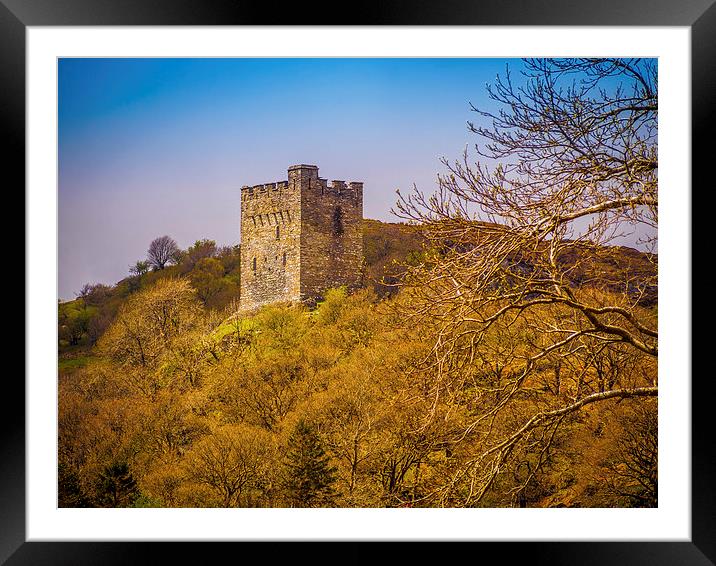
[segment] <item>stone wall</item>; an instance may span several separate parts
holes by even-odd
[[[300,207],[300,187],[289,185],[286,181],[242,188],[241,201],[241,288],[240,301],[242,309],[252,309],[264,304],[286,300],[298,300],[300,296],[300,236],[301,230]]]
[[[296,165],[288,168],[288,181],[242,188],[241,204],[241,310],[249,310],[264,304],[280,301],[314,301],[328,288],[343,285],[354,288],[362,284],[363,257],[361,224],[362,218],[363,184],[358,182],[346,183],[342,181],[328,182],[318,176],[318,167],[311,165]]]
[[[345,285],[351,289],[362,285],[363,246],[361,225],[363,204],[363,184],[355,182],[348,184],[342,181],[336,180],[329,183],[323,179],[318,179],[318,183],[303,191],[301,197],[302,222],[301,241],[301,299],[311,302],[322,295],[327,288]]]

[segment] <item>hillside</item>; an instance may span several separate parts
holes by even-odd
[[[204,306],[215,311],[233,308],[239,297],[240,256],[238,246],[219,248],[213,241],[201,240],[182,253],[181,258],[176,265],[168,265],[162,270],[131,275],[111,286],[102,284],[88,284],[81,291],[77,299],[60,304],[58,310],[59,347],[61,354],[68,354],[73,357],[95,344],[116,315],[119,308],[136,292],[149,287],[161,279],[184,276],[190,280]],[[366,285],[373,288],[379,296],[383,297],[396,290],[388,284],[396,282],[399,269],[394,263],[404,261],[411,253],[420,249],[422,239],[417,228],[406,224],[386,223],[375,220],[364,220],[364,249],[366,268]]]
[[[203,305],[207,308],[217,312],[234,309],[239,297],[240,246],[218,248],[213,241],[201,240],[183,252],[177,264],[168,266],[164,269],[131,275],[111,286],[100,284],[88,284],[81,291],[77,299],[60,304],[58,308],[58,333],[61,358],[75,358],[96,343],[116,315],[120,307],[136,292],[149,287],[161,279],[185,276],[189,279]],[[603,250],[598,257],[585,261],[584,252],[575,251],[560,258],[564,264],[578,266],[570,271],[571,280],[576,287],[585,286],[597,287],[638,296],[639,303],[645,306],[656,305],[658,293],[655,285],[640,286],[639,282],[656,276],[656,258],[627,247],[613,247]],[[373,289],[379,297],[387,297],[398,291],[397,283],[403,271],[401,264],[408,262],[423,249],[426,242],[419,226],[365,219],[363,223],[363,238],[365,265],[365,286]]]
[[[533,364],[534,348],[548,348],[555,327],[590,324],[584,317],[569,317],[553,305],[537,305],[523,318],[478,329],[474,320],[450,330],[437,319],[410,319],[416,309],[413,292],[396,292],[401,262],[416,265],[424,240],[419,227],[365,220],[366,288],[349,295],[344,289],[331,289],[317,306],[275,304],[246,316],[233,316],[238,295],[238,248],[218,249],[212,242],[200,241],[164,270],[134,274],[113,286],[89,285],[78,299],[60,305],[58,504],[62,507],[350,507],[487,506],[574,507],[655,506],[656,402],[648,397],[640,405],[620,398],[587,407],[537,429],[499,458],[499,469],[489,460],[479,469],[474,459],[523,426],[530,417],[615,388],[649,388],[656,382],[656,362],[649,354],[586,328],[579,346],[565,355],[538,355],[539,363]],[[654,259],[629,248],[609,248],[593,262],[579,256],[562,258],[567,270],[578,265],[585,273],[574,275],[575,295],[588,295],[601,306],[620,305],[629,290],[600,285],[616,273],[634,281],[654,274]],[[628,315],[646,329],[656,327],[656,309],[634,304]],[[484,498],[472,500],[472,481],[488,482]],[[305,494],[300,474],[308,471],[316,488]],[[613,325],[620,315],[604,309],[603,319]],[[495,478],[479,475],[500,469]],[[501,396],[512,387],[520,392]]]

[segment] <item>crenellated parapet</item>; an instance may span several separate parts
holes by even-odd
[[[329,181],[318,176],[318,168],[310,165],[296,165],[288,168],[288,180],[267,183],[250,186],[242,186],[241,191],[241,201],[253,199],[275,198],[290,194],[294,191],[300,190],[315,193],[314,197],[327,196],[362,202],[363,188],[363,182],[336,180]]]
[[[248,186],[243,186],[241,189],[241,196],[242,200],[245,200],[264,197],[272,195],[277,192],[286,192],[290,189],[288,181],[280,181],[276,182]]]

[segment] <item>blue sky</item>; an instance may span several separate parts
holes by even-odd
[[[364,216],[389,221],[397,187],[408,191],[414,183],[426,191],[434,188],[441,157],[456,158],[477,139],[467,131],[467,121],[478,118],[468,104],[487,105],[485,85],[505,70],[508,60],[478,59],[59,59],[58,90],[59,188],[59,297],[69,299],[87,282],[114,283],[127,275],[129,265],[144,257],[150,240],[168,233],[184,248],[200,238],[211,238],[221,245],[239,244],[239,187],[285,179],[287,166],[297,163],[318,164],[322,178],[364,181]],[[520,60],[509,60],[512,69],[521,66]]]

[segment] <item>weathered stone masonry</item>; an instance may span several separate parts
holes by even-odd
[[[265,304],[280,301],[312,301],[321,296],[326,289],[343,285],[353,289],[362,283],[363,250],[361,225],[363,202],[363,182],[328,181],[318,177],[318,167],[311,165],[295,165],[288,168],[288,180],[243,188],[241,192],[241,288],[240,305],[242,310],[249,310]]]

